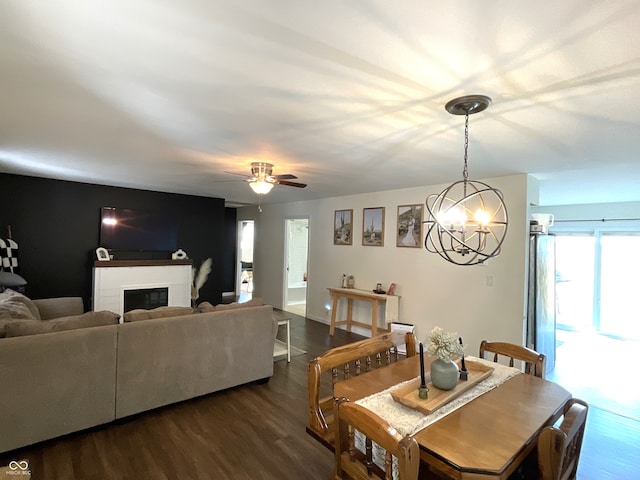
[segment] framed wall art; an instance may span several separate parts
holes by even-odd
[[[336,210],[334,213],[334,245],[352,245],[353,227],[352,229],[353,212],[352,208],[347,210]]]
[[[398,205],[397,220],[396,245],[399,247],[406,247],[421,248],[422,238],[423,204],[414,204],[412,205]]]
[[[374,208],[363,208],[362,246],[384,246],[385,207],[376,207]]]

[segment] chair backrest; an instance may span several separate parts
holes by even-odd
[[[546,358],[544,354],[539,353],[532,349],[519,345],[503,342],[490,342],[483,340],[480,345],[479,357],[485,359],[485,352],[493,353],[493,361],[497,363],[499,354],[510,358],[508,366],[514,367],[514,359],[522,361],[525,366],[525,373],[534,375],[541,378],[545,378]]]
[[[574,398],[569,400],[565,406],[563,420],[559,427],[548,426],[543,429],[538,438],[538,466],[542,480],[561,480],[572,479],[576,477],[579,460],[588,412],[588,404],[582,400]]]
[[[334,449],[333,407],[334,406],[333,385],[340,380],[345,379],[388,364],[402,358],[398,353],[398,345],[406,344],[406,357],[416,355],[416,345],[415,336],[411,333],[392,332],[331,349],[320,356],[309,362],[307,370],[308,382],[308,395],[309,423],[306,429],[308,433],[332,450]],[[331,394],[321,398],[322,374],[326,372],[331,375]]]
[[[374,478],[389,480],[393,479],[393,457],[397,458],[398,480],[418,480],[420,460],[419,447],[416,440],[409,436],[402,437],[390,424],[369,410],[346,399],[337,399],[335,409],[336,421],[335,452],[336,466],[335,471],[336,479],[350,478],[356,480],[370,480]],[[357,431],[362,433],[364,449],[356,447],[359,443],[355,438]]]

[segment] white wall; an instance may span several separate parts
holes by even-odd
[[[325,308],[331,301],[326,287],[338,286],[342,273],[354,275],[357,288],[372,290],[378,281],[386,288],[392,281],[397,284],[396,294],[400,296],[400,321],[416,324],[418,340],[422,340],[435,325],[457,332],[464,338],[468,354],[477,355],[479,343],[483,338],[518,343],[522,342],[525,310],[525,288],[528,227],[527,174],[482,180],[503,191],[509,214],[509,228],[501,255],[489,261],[487,266],[456,266],[421,248],[396,248],[395,230],[398,205],[423,204],[427,195],[440,192],[446,185],[439,185],[276,205],[264,205],[262,214],[254,207],[238,209],[238,219],[255,219],[254,295],[277,307],[282,307],[285,219],[305,215],[309,217],[309,257],[307,317],[328,323],[331,313]],[[383,247],[362,246],[362,208],[385,206],[385,238]],[[353,209],[354,216],[353,246],[333,246],[333,228],[334,210]],[[354,308],[355,319],[370,319],[370,306],[362,304]],[[488,275],[495,279],[495,286],[487,286]]]

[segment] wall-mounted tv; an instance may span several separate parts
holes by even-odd
[[[177,242],[178,224],[176,215],[166,212],[155,212],[109,207],[101,207],[100,246],[110,250],[123,251],[163,251],[172,252],[177,250]]]

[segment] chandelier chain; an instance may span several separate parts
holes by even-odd
[[[468,149],[469,137],[468,133],[469,127],[469,113],[466,113],[465,118],[465,123],[464,146],[464,158],[463,179],[466,181],[468,178]]]

